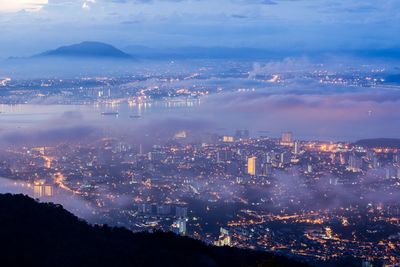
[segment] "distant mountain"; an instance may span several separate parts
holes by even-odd
[[[396,148],[400,149],[400,139],[390,138],[377,138],[375,139],[366,139],[360,140],[354,143],[354,145],[356,145],[368,148],[389,148],[396,149]]]
[[[272,52],[265,49],[241,47],[236,48],[230,47],[207,47],[193,46],[169,48],[153,48],[142,46],[133,45],[125,48],[125,50],[136,55],[141,58],[146,59],[151,59],[155,60],[159,59],[164,60],[195,59],[234,59],[238,60],[247,59],[270,59],[283,57],[283,54],[276,52]]]
[[[49,203],[39,203],[27,196],[6,194],[0,194],[0,242],[1,266],[11,266],[71,267],[112,266],[161,267],[250,267],[309,266],[284,257],[268,253],[227,247],[220,247],[208,246],[199,241],[169,233],[135,233],[123,228],[113,228],[106,226],[92,226],[65,210],[62,206]]]
[[[283,50],[249,47],[235,47],[213,46],[209,47],[197,46],[175,47],[165,48],[152,48],[144,46],[132,45],[126,47],[125,51],[134,54],[143,59],[165,59],[169,60],[190,59],[220,59],[243,60],[279,60],[288,57],[300,57],[304,56],[321,60],[334,56],[349,57],[384,59],[400,59],[400,48],[396,47],[388,49],[360,50],[307,50],[295,49]]]
[[[111,45],[105,43],[97,42],[82,42],[82,43],[65,46],[60,47],[54,50],[47,51],[34,57],[53,57],[86,58],[107,58],[128,59],[132,58],[132,56],[122,51]]]

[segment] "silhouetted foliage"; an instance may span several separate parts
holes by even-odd
[[[176,267],[217,266],[225,267],[260,266],[266,267],[273,266],[308,266],[283,257],[262,252],[225,247],[221,248],[206,245],[200,241],[178,236],[172,233],[157,232],[152,234],[148,233],[135,233],[123,228],[114,228],[107,226],[92,226],[65,210],[62,206],[49,203],[39,203],[27,196],[20,195],[2,194],[0,198],[0,266],[49,266],[53,267],[106,266],[172,266]]]

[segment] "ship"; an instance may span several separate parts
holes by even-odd
[[[138,119],[142,117],[139,115],[130,115],[130,118]]]
[[[119,112],[102,112],[101,115],[104,116],[115,116],[119,115]]]

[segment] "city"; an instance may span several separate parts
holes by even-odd
[[[400,267],[400,34],[400,1],[396,0],[181,0],[0,0],[0,206],[0,266],[97,267],[103,266],[178,267]]]
[[[345,143],[296,140],[291,132],[283,133],[281,138],[260,137],[252,139],[247,130],[239,130],[230,136],[209,135],[200,143],[187,142],[188,132],[178,132],[164,145],[154,145],[149,149],[112,138],[102,138],[91,143],[72,146],[62,144],[57,147],[26,147],[4,151],[0,173],[12,180],[15,187],[25,187],[34,197],[50,201],[58,195],[65,194],[84,199],[80,206],[73,207],[74,212],[86,214],[88,220],[126,227],[134,231],[153,231],[158,229],[192,237],[211,244],[266,250],[316,261],[327,261],[349,255],[366,261],[384,263],[388,265],[398,264],[400,245],[400,207],[398,202],[400,182],[400,148],[398,142],[392,147],[372,147],[367,142],[363,145]],[[379,199],[379,195],[386,195],[386,199]]]

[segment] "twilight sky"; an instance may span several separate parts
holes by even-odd
[[[131,45],[144,45],[154,47],[171,47],[191,45],[200,46],[217,46],[254,47],[285,50],[295,49],[300,50],[316,50],[389,48],[400,46],[400,0],[395,0],[0,0],[0,57],[29,55],[61,45],[89,40],[104,41],[122,48]]]

